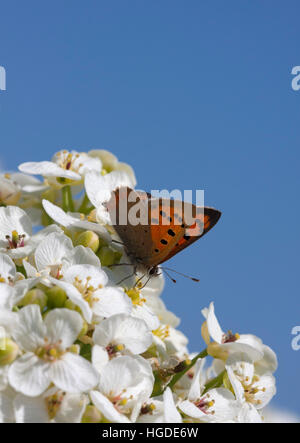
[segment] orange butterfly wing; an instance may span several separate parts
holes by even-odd
[[[176,243],[173,248],[165,258],[159,263],[162,263],[168,260],[175,255],[205,235],[209,230],[213,228],[218,221],[221,215],[221,212],[213,208],[203,207],[205,208],[197,208],[193,204],[193,211],[199,211],[194,216],[196,220],[193,225],[185,228],[182,237]]]
[[[106,206],[111,213],[116,204],[117,214],[116,224],[114,226],[121,239],[124,243],[129,256],[142,265],[149,268],[154,267],[166,261],[207,233],[217,222],[221,215],[220,211],[210,208],[198,208],[194,205],[178,201],[152,198],[150,194],[142,193],[134,191],[129,188],[121,188],[112,193],[116,200],[112,199]],[[119,224],[119,218],[120,196],[122,192],[125,192],[121,198],[128,197],[131,192],[134,197],[135,201],[128,204],[128,212],[137,202],[141,202],[148,206],[148,223],[143,225]],[[185,221],[184,212],[185,208],[191,209],[191,214],[195,220],[194,225],[188,225]]]

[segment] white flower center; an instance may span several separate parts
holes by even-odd
[[[103,288],[103,284],[99,284],[96,288],[90,284],[92,277],[88,276],[83,280],[78,276],[76,276],[74,280],[73,284],[82,295],[84,299],[88,302],[90,306],[92,306],[94,302],[98,302],[99,298],[94,295],[96,291]]]
[[[15,230],[13,230],[11,236],[6,234],[6,238],[8,242],[7,250],[15,249],[20,248],[25,246],[25,240],[26,234],[19,235],[17,231]]]
[[[50,419],[54,419],[62,404],[64,397],[67,393],[60,391],[53,395],[45,398],[46,406],[48,413]]]
[[[61,357],[65,352],[61,347],[61,340],[60,340],[56,343],[49,343],[48,339],[44,337],[45,344],[37,349],[35,353],[38,357],[47,362],[53,362],[61,358]]]
[[[66,170],[71,170],[78,173],[79,169],[84,165],[81,163],[77,164],[78,159],[80,156],[80,154],[76,153],[77,154],[73,154],[65,150],[56,154],[56,161],[58,165],[62,168]]]
[[[256,374],[253,378],[251,383],[249,383],[249,377],[243,378],[245,379],[240,380],[243,386],[245,395],[245,398],[247,402],[257,406],[261,404],[261,400],[260,400],[256,398],[256,394],[260,392],[266,392],[266,388],[262,387],[254,386],[260,379]]]
[[[215,404],[215,400],[210,400],[210,395],[208,394],[193,403],[195,404],[195,406],[204,413],[214,415],[215,413],[215,411],[211,409],[214,405]]]

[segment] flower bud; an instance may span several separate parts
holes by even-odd
[[[47,303],[47,298],[46,294],[40,289],[36,288],[29,291],[28,291],[21,301],[19,306],[24,306],[32,304],[36,304],[40,306],[41,310],[41,311],[46,307]]]
[[[207,347],[207,353],[214,358],[226,361],[228,357],[228,352],[221,347],[218,343],[214,342],[212,343],[210,343]]]
[[[118,251],[114,251],[114,264],[118,264],[119,263],[121,259],[123,254],[121,253],[123,252]]]
[[[71,310],[76,310],[77,306],[69,299],[67,299],[64,304],[64,307]]]
[[[87,405],[87,406],[82,418],[82,423],[98,423],[101,421],[102,417],[101,413],[98,410],[95,406],[91,405]]]
[[[106,247],[106,246],[100,249],[97,254],[100,260],[102,266],[107,267],[113,265],[115,262],[115,251],[113,251],[110,247]]]
[[[16,205],[18,202],[21,196],[21,192],[19,186],[11,180],[10,179],[5,177],[1,177],[0,180],[0,204],[9,205]]]
[[[67,300],[67,296],[64,290],[58,286],[54,286],[54,287],[47,289],[46,294],[48,298],[47,303],[47,305],[49,309],[60,308],[64,307]]]
[[[98,249],[100,244],[98,235],[92,231],[85,231],[87,232],[82,232],[77,238],[74,243],[75,247],[81,245],[87,247],[88,247],[94,251],[92,252],[97,252]]]
[[[0,353],[0,366],[4,366],[12,363],[16,358],[18,354],[19,350],[17,344],[10,339],[8,338],[4,338],[6,339],[1,340],[2,346],[1,344]]]

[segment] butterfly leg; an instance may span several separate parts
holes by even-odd
[[[117,285],[119,285],[128,279],[136,275],[136,267],[134,267],[133,273],[130,274],[117,283]]]

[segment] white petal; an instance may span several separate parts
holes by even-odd
[[[61,308],[59,309],[55,309],[49,312],[46,317],[44,322],[47,328],[47,337],[50,343],[56,343],[61,342],[61,347],[64,349],[70,347],[74,343],[78,336],[83,326],[83,322],[82,318],[78,312],[72,311],[68,309]]]
[[[43,322],[39,305],[28,305],[23,308],[18,312],[19,322],[13,334],[14,337],[17,342],[24,350],[29,351],[34,351],[40,346],[44,345],[44,340],[46,336],[46,328]]]
[[[111,237],[108,233],[106,229],[102,226],[96,223],[94,223],[84,220],[79,219],[73,215],[65,213],[61,208],[53,204],[47,200],[42,200],[43,206],[48,215],[55,221],[61,225],[69,229],[77,229],[90,230],[95,232],[104,240],[109,243],[111,241]]]
[[[78,265],[83,265],[81,264],[96,266],[97,268],[101,268],[100,260],[99,259],[93,251],[89,248],[79,245],[74,248],[71,257],[69,257],[69,266]]]
[[[93,335],[93,339],[95,343],[105,347],[110,344],[123,344],[128,350],[134,354],[139,354],[146,351],[152,343],[152,334],[144,321],[125,314],[116,314],[104,320],[97,326]]]
[[[61,264],[64,257],[67,257],[70,252],[74,248],[71,240],[63,234],[51,233],[43,240],[37,248],[35,254],[35,259],[36,265],[38,270],[42,270],[46,268],[51,266],[55,266]]]
[[[203,372],[205,361],[205,359],[198,359],[195,365],[194,374],[194,376],[191,385],[188,397],[190,401],[194,401],[200,398],[204,383],[203,376]]]
[[[174,401],[172,392],[170,388],[167,388],[164,393],[163,395],[164,405],[164,419],[165,423],[181,423],[182,421],[181,416],[176,407]]]
[[[160,322],[157,316],[153,314],[149,308],[144,304],[142,306],[136,305],[133,306],[132,313],[133,316],[141,319],[144,320],[150,330],[154,330],[158,328],[160,326]]]
[[[47,161],[43,161],[39,162],[28,162],[24,163],[19,166],[19,170],[24,173],[36,175],[41,175],[47,177],[59,177],[68,178],[72,180],[80,180],[82,176],[72,171],[63,169],[54,163]]]
[[[59,280],[49,277],[49,279],[53,284],[62,288],[66,293],[68,297],[75,305],[79,307],[82,313],[85,320],[89,323],[91,323],[92,317],[92,311],[89,305],[83,298],[79,291],[71,284],[70,283]]]
[[[121,313],[125,313],[130,314],[132,309],[132,303],[130,299],[123,291],[118,288],[110,287],[106,287],[94,293],[100,301],[94,302],[93,307],[93,312],[97,315],[101,317],[109,317],[116,314]]]
[[[110,173],[103,176],[99,173],[93,171],[86,174],[85,181],[85,186],[87,194],[89,198],[92,203],[96,208],[105,202],[109,201],[111,196],[111,192],[115,190],[120,187],[126,186],[130,187],[132,185],[131,181],[126,173],[122,171],[114,171]]]
[[[1,242],[0,246],[6,248],[7,244],[6,235],[11,235],[14,230],[18,232],[19,236],[20,235],[26,234],[25,241],[31,236],[32,232],[32,226],[31,221],[26,212],[19,208],[15,206],[9,206],[5,207],[0,207],[0,238]]]
[[[41,396],[34,398],[28,397],[19,393],[14,400],[14,404],[16,419],[16,423],[48,423],[50,422],[48,411],[46,407],[46,403],[45,398]]]
[[[121,414],[117,411],[113,405],[104,395],[97,391],[92,391],[90,394],[93,403],[100,412],[104,415],[106,419],[113,423],[130,423],[130,421],[125,415]]]
[[[209,307],[207,315],[207,325],[209,333],[213,340],[214,341],[218,343],[222,343],[222,339],[224,334],[215,315],[214,307],[214,303],[212,302]]]
[[[26,353],[15,361],[12,364],[9,369],[8,376],[10,385],[17,391],[22,393],[27,396],[34,397],[42,394],[46,390],[50,383],[49,372],[49,364],[41,360],[34,353]]]
[[[83,284],[86,283],[90,286],[97,288],[99,285],[104,286],[107,284],[108,278],[104,271],[100,268],[93,266],[85,264],[86,265],[73,265],[65,272],[64,276],[64,280],[70,283],[74,284],[79,277]]]
[[[9,282],[8,278],[14,280],[16,275],[16,268],[14,263],[10,257],[6,254],[4,254],[0,253],[0,276],[5,279],[7,284]]]
[[[64,397],[60,407],[55,417],[55,423],[80,423],[84,412],[88,402],[87,396],[83,394],[71,394],[67,393]]]
[[[186,400],[178,404],[179,409],[185,414],[190,417],[198,419],[206,419],[206,414],[194,405],[195,404],[189,401],[190,400]]]
[[[236,376],[234,373],[233,369],[229,366],[228,365],[227,370],[228,377],[234,391],[236,398],[239,403],[239,404],[243,404],[245,402],[244,389],[240,381]]]
[[[14,290],[12,287],[5,283],[0,283],[0,309],[6,309],[11,310],[14,304],[14,300],[13,296],[14,294]]]
[[[96,344],[92,347],[92,363],[95,367],[99,373],[101,373],[104,366],[108,363],[109,359],[109,357],[107,351],[102,347]]]
[[[253,384],[253,388],[257,388],[258,390],[257,394],[255,394],[255,400],[259,401],[259,403],[256,407],[257,409],[261,409],[265,407],[271,400],[276,393],[275,380],[275,378],[270,374],[263,374],[259,379],[259,381]]]
[[[254,406],[248,403],[244,403],[241,407],[238,414],[238,422],[241,423],[262,423],[262,418]]]
[[[79,393],[88,391],[96,386],[98,382],[98,374],[96,370],[89,361],[78,355],[68,352],[59,360],[58,360],[51,365],[50,373],[51,379],[56,386],[62,390],[71,393]]]

